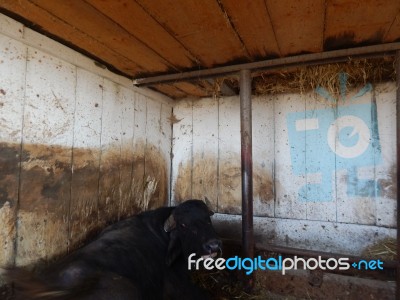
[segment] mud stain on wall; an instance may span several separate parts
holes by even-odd
[[[236,159],[220,161],[220,182],[219,191],[218,212],[229,214],[241,214],[241,179],[240,158],[238,157],[236,161]],[[254,189],[253,185],[253,197],[255,196]],[[254,173],[253,176],[254,179]]]
[[[2,207],[7,201],[11,207],[15,206],[15,199],[17,198],[18,186],[19,163],[20,157],[20,146],[16,145],[12,146],[5,143],[0,143],[0,207]]]
[[[176,178],[175,186],[173,187],[174,191],[174,198],[172,202],[176,204],[178,204],[184,201],[184,200],[194,198],[193,196],[192,198],[192,163],[193,162],[189,161],[185,163],[181,162],[179,165],[179,169]]]
[[[143,190],[142,190],[144,178],[144,156],[132,152],[127,149],[123,149],[121,156],[120,176],[119,199],[119,207],[118,216],[120,220],[148,208],[142,203],[143,194]]]
[[[16,215],[16,207],[18,194],[19,176],[19,171],[20,149],[19,145],[9,145],[5,143],[0,143],[0,225],[0,266],[10,266],[13,261],[14,245],[13,245],[16,233],[15,225]]]
[[[118,217],[118,206],[121,192],[120,189],[121,187],[120,183],[121,179],[120,176],[120,169],[123,163],[119,160],[121,156],[119,147],[110,147],[102,150],[100,166],[98,207],[99,217],[99,222],[102,227],[110,223],[117,221]]]
[[[68,243],[68,207],[71,195],[71,169],[72,149],[65,148],[58,146],[50,146],[26,144],[23,147],[23,152],[21,164],[20,185],[20,194],[18,218],[17,246],[16,261],[16,265],[25,265],[30,263],[39,259],[48,260],[52,257],[58,255],[66,250]]]
[[[135,214],[141,211],[156,208],[167,204],[167,186],[168,180],[167,167],[167,163],[165,159],[155,146],[149,145],[145,146],[153,150],[136,153],[131,149],[122,149],[115,146],[109,148],[101,153],[101,158],[100,167],[97,172],[87,165],[80,170],[83,174],[90,172],[96,174],[91,177],[91,188],[85,187],[86,193],[91,193],[93,200],[97,199],[97,204],[93,201],[83,200],[73,200],[81,205],[72,211],[76,214],[81,214],[77,218],[77,227],[87,226],[92,231],[105,226],[116,221]],[[135,145],[134,149],[143,149],[144,145]],[[88,218],[81,213],[92,214],[94,217]],[[94,223],[96,212],[98,221],[97,225]],[[74,173],[78,172],[74,168]],[[72,240],[73,243],[77,242]]]
[[[70,248],[73,249],[79,247],[82,241],[90,234],[95,232],[98,225],[98,203],[100,152],[99,150],[73,148],[73,166],[71,188],[71,198],[69,208],[69,237]]]
[[[209,155],[201,154],[196,154],[193,158],[194,163],[193,168],[193,172],[192,197],[196,199],[201,199],[203,200],[208,199],[207,204],[212,211],[217,211],[218,207],[218,163],[215,158]]]
[[[12,266],[13,261],[14,247],[14,241],[16,233],[15,222],[15,210],[11,207],[10,202],[7,202],[0,207],[0,222],[1,226],[0,233],[0,265],[5,267]]]
[[[21,266],[36,264],[41,264],[56,258],[67,252],[68,245],[67,232],[67,222],[66,217],[60,218],[55,213],[49,212],[39,213],[41,212],[31,212],[20,210],[18,214],[17,242],[16,265]]]
[[[218,159],[211,155],[205,155],[200,159],[194,159],[194,164],[190,161],[180,164],[176,183],[174,187],[175,197],[174,201],[178,203],[186,199],[194,198],[203,199],[206,197],[217,207],[210,207],[219,213],[236,214],[241,214],[241,168],[236,166],[240,163],[240,156],[235,154],[233,160],[219,161],[219,179],[217,169]],[[253,164],[253,198],[258,198],[262,204],[273,201],[273,187],[271,175],[261,166]],[[218,201],[215,199],[218,194]],[[193,173],[193,180],[191,175]]]
[[[168,177],[166,160],[156,146],[146,145],[146,152],[135,153],[133,149],[144,149],[144,145],[132,145],[131,149],[123,149],[112,147],[101,151],[97,149],[86,149],[27,144],[23,145],[22,155],[19,155],[20,144],[0,144],[0,190],[0,221],[2,225],[0,231],[0,264],[5,266],[15,259],[17,265],[27,265],[41,261],[48,261],[66,253],[81,245],[87,236],[100,231],[105,225],[144,210],[161,206],[167,203]],[[15,238],[17,249],[15,253],[14,246]],[[18,213],[14,210],[18,206]]]
[[[70,197],[71,166],[72,150],[58,146],[28,145],[23,145],[23,151],[21,163],[21,182],[20,209],[28,211],[47,211],[57,213],[64,214],[66,210],[66,203]]]
[[[168,200],[168,179],[166,160],[160,152],[156,146],[147,144],[146,146],[145,165],[145,177],[143,189],[144,195],[144,199],[143,203],[150,209],[156,208],[167,204]]]

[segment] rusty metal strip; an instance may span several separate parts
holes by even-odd
[[[356,58],[364,58],[377,57],[387,55],[394,55],[396,51],[400,50],[400,42],[377,45],[330,51],[320,53],[306,54],[262,61],[228,66],[208,69],[162,75],[151,77],[134,79],[133,84],[137,86],[146,86],[158,83],[164,83],[175,82],[185,80],[191,80],[216,77],[235,74],[242,70],[260,71],[261,70],[273,70],[306,65],[316,65],[321,64],[334,63]]]

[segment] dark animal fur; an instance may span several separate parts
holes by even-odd
[[[199,255],[207,255],[219,248],[220,243],[211,224],[210,212],[205,204],[199,200],[189,200],[176,207],[167,207],[145,212],[117,223],[108,227],[92,242],[49,267],[36,276],[20,269],[8,270],[8,279],[14,282],[17,299],[72,299],[91,300],[112,299],[202,299],[206,297],[205,293],[190,282],[187,266],[187,257],[192,253]]]

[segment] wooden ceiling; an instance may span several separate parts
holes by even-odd
[[[0,11],[22,22],[26,25],[55,39],[95,59],[114,71],[132,78],[174,73],[296,55],[306,53],[317,53],[325,51],[400,41],[400,0],[394,0],[157,0],[0,0]],[[214,89],[212,80],[204,81],[180,82],[152,85],[153,88],[174,98],[190,96],[202,97],[211,95]],[[228,83],[224,86],[225,94],[234,93],[236,89]]]

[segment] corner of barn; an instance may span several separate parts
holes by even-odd
[[[222,96],[218,94],[220,86],[215,84],[212,97],[184,97],[177,101],[150,89],[133,87],[131,81],[100,67],[90,59],[40,34],[5,16],[0,14],[0,225],[0,266],[26,266],[54,259],[79,246],[87,238],[109,223],[141,211],[193,198],[208,199],[211,207],[216,213],[213,217],[214,225],[228,246],[225,255],[236,255],[241,237],[241,153],[239,96]],[[347,273],[297,270],[284,277],[274,271],[269,272],[257,271],[259,299],[276,297],[283,294],[289,297],[329,299],[334,288],[344,291],[337,296],[346,299],[381,295],[383,299],[392,299],[394,294],[394,272],[397,199],[396,176],[396,86],[393,80],[392,60],[364,61],[347,65],[336,64],[325,68],[304,67],[285,73],[278,72],[266,74],[270,81],[253,82],[253,157],[254,231],[257,254],[264,257],[298,257],[337,255],[387,260],[389,268],[381,273],[351,271]],[[220,273],[211,276],[207,273],[194,278],[206,287],[224,290],[223,296],[235,294],[254,299],[238,290]],[[326,81],[319,81],[321,74],[332,74]],[[230,86],[237,86],[237,78],[229,78]],[[357,124],[356,128],[350,126],[349,120]],[[383,74],[374,71],[379,65]]]
[[[1,239],[0,266],[5,267],[15,265],[25,265],[53,259],[79,246],[83,240],[108,224],[138,212],[168,204],[169,193],[170,147],[172,134],[170,122],[172,103],[169,98],[150,90],[134,88],[129,80],[97,66],[92,60],[33,31],[1,14],[0,23],[1,74],[0,125],[1,148],[0,153],[0,201]]]

